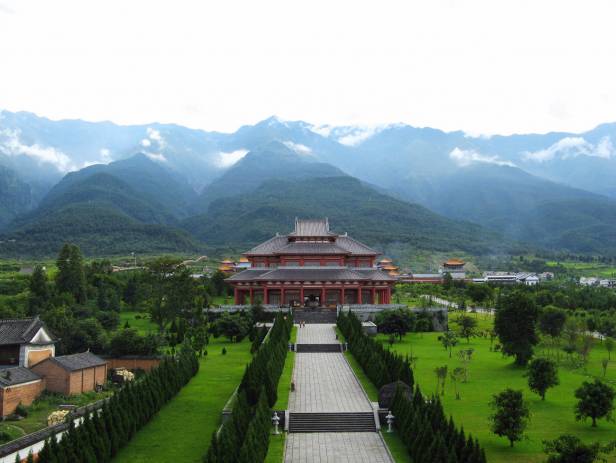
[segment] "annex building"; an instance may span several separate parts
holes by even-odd
[[[243,254],[251,264],[248,268],[225,280],[234,287],[235,304],[253,304],[258,300],[267,305],[301,306],[308,307],[330,307],[342,304],[389,304],[391,299],[391,288],[397,279],[376,267],[376,259],[380,253],[345,234],[337,234],[330,231],[328,219],[310,220],[295,219],[295,230],[286,235],[277,235]]]

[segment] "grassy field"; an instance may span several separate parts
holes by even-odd
[[[412,333],[405,336],[402,342],[396,342],[392,348],[404,354],[412,354],[418,358],[414,370],[416,380],[425,394],[435,393],[436,381],[435,368],[447,364],[450,372],[460,364],[455,355],[457,350],[471,348],[475,350],[469,369],[470,377],[468,383],[458,385],[462,400],[455,400],[454,388],[449,378],[442,398],[446,414],[452,415],[457,425],[463,425],[464,429],[478,438],[485,449],[490,462],[541,462],[546,460],[542,450],[542,441],[555,438],[562,434],[573,434],[588,442],[595,441],[607,442],[616,436],[616,424],[600,420],[597,428],[592,428],[589,422],[575,422],[573,410],[575,401],[574,391],[585,380],[591,380],[593,376],[602,376],[601,359],[607,358],[607,353],[601,345],[596,346],[591,354],[586,373],[581,369],[572,370],[563,366],[559,368],[560,385],[548,391],[545,402],[529,390],[523,369],[514,366],[511,358],[503,358],[501,354],[489,351],[490,341],[486,338],[472,338],[468,345],[464,339],[454,350],[454,356],[451,360],[438,340],[439,333]],[[507,440],[496,436],[490,432],[488,417],[490,413],[489,403],[492,395],[509,387],[522,390],[531,410],[531,420],[524,440],[516,444],[513,449],[509,448]],[[605,380],[616,386],[616,361],[612,359]],[[488,316],[478,315],[482,328],[487,328],[491,325]],[[385,341],[386,337],[379,334],[378,339]],[[612,457],[609,461],[614,462],[616,458]]]
[[[157,324],[151,321],[148,313],[144,312],[128,311],[121,311],[120,314],[120,323],[119,327],[123,329],[127,321],[129,326],[129,327],[135,329],[142,335],[153,332],[158,332],[158,328]]]
[[[288,352],[285,361],[285,365],[278,384],[277,393],[277,401],[273,408],[275,410],[286,410],[288,406],[288,402],[290,390],[290,386],[295,358],[295,352]],[[297,336],[297,326],[293,326],[290,339],[291,344],[295,344]]]
[[[202,359],[198,374],[148,423],[114,459],[115,463],[200,462],[208,448],[212,434],[220,424],[221,411],[241,379],[246,365],[250,359],[250,343],[247,339],[237,344],[231,343],[223,338],[209,340],[207,357]],[[220,354],[224,346],[227,351],[226,355]]]
[[[616,267],[596,262],[591,262],[587,263],[583,262],[564,262],[548,261],[546,264],[553,267],[559,265],[566,268],[567,270],[580,276],[593,276],[611,278],[616,277]]]

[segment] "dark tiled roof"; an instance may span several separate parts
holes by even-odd
[[[387,273],[377,269],[357,269],[356,271],[372,281],[396,281],[398,280]]]
[[[41,379],[41,377],[32,371],[24,367],[18,366],[20,367],[13,367],[4,369],[0,369],[0,388],[3,388]]]
[[[57,357],[51,357],[50,360],[55,362],[68,371],[76,371],[106,364],[106,361],[88,351],[83,353],[68,355]]]
[[[348,236],[345,235],[337,237],[336,242],[337,245],[347,250],[350,254],[361,255],[379,255],[380,253],[358,241]]]
[[[226,280],[235,281],[395,281],[396,279],[383,272],[376,269],[353,269],[345,267],[301,267],[286,268],[283,267],[275,269],[246,270]]]
[[[20,319],[10,319],[0,320],[0,345],[19,344],[32,342],[31,341],[42,326],[53,341],[52,335],[41,320],[37,317],[34,318]]]
[[[244,281],[251,280],[263,274],[271,271],[273,269],[267,268],[250,268],[238,273],[233,275],[225,280],[228,281]]]
[[[329,227],[328,219],[301,219],[295,218],[295,230],[289,234],[292,236],[315,237],[336,236],[335,233],[330,232]]]
[[[276,250],[288,244],[288,238],[285,236],[280,236],[278,235],[256,246],[250,250],[243,254],[248,255],[269,255],[273,254]]]
[[[280,255],[293,254],[301,255],[312,254],[322,255],[325,254],[335,254],[333,255],[349,254],[349,251],[339,246],[335,243],[331,242],[291,242],[273,252]]]

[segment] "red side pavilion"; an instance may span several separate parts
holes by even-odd
[[[391,288],[397,279],[376,268],[376,258],[381,254],[345,234],[340,235],[330,231],[328,220],[305,220],[295,219],[295,230],[287,235],[277,235],[243,254],[251,262],[249,268],[225,280],[234,287],[235,304],[251,304],[258,300],[265,304],[316,307],[344,304],[389,304],[391,299]]]

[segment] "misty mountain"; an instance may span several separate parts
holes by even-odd
[[[308,153],[301,154],[276,141],[271,141],[261,148],[248,153],[221,176],[203,189],[194,209],[199,212],[206,212],[209,204],[216,199],[244,194],[257,189],[263,182],[274,179],[297,180],[314,177],[338,176],[345,175],[341,170],[329,164],[319,162]]]
[[[219,199],[211,203],[207,214],[193,217],[184,221],[184,228],[209,245],[237,245],[250,246],[270,238],[277,232],[286,232],[295,217],[327,217],[339,232],[344,232],[379,249],[385,249],[390,245],[402,243],[422,250],[463,251],[480,254],[511,249],[513,245],[505,243],[497,233],[487,231],[476,225],[466,222],[447,219],[420,206],[396,199],[386,195],[350,176],[299,179],[291,181],[282,179],[266,181],[258,188],[250,193]]]
[[[17,174],[12,170],[0,165],[0,229],[4,228],[17,216],[29,210],[33,205],[32,195],[30,186],[21,180]]]

